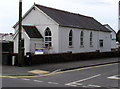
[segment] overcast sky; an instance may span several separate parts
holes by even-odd
[[[118,1],[120,0],[23,0],[23,15],[27,10],[31,9],[30,8],[34,3],[42,5],[59,9],[71,12],[78,13],[84,15],[90,16],[95,18],[98,21],[103,24],[108,24],[116,31],[118,31]],[[1,1],[0,4],[0,33],[9,33],[14,32],[13,26],[18,20],[19,0],[0,0]]]

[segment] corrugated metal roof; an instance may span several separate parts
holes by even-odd
[[[23,24],[23,27],[25,31],[28,35],[30,38],[43,38],[43,37],[35,26],[24,26]]]
[[[90,29],[95,30],[99,31],[97,30],[101,31],[105,31],[110,32],[107,28],[105,28],[102,24],[97,21],[92,17],[90,17],[82,15],[69,12],[65,11],[52,8],[43,6],[41,5],[36,4],[36,6],[50,17],[60,25],[63,26],[77,27],[85,29]]]

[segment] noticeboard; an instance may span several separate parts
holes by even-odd
[[[36,55],[40,54],[44,54],[44,49],[35,49],[35,53]]]

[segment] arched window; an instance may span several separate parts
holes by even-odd
[[[72,30],[70,30],[69,35],[69,46],[72,46],[73,44],[73,34]]]
[[[93,46],[93,35],[91,31],[90,36],[90,46]]]
[[[45,47],[51,47],[52,45],[52,34],[49,28],[48,27],[45,31]]]
[[[83,31],[81,31],[80,36],[80,46],[83,46],[84,44],[84,35]]]

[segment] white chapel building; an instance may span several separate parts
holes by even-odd
[[[116,35],[117,33],[112,29],[114,28],[112,28],[107,24],[104,25],[104,26],[111,31],[110,37],[111,39],[111,50],[116,50],[117,46],[116,41]]]
[[[45,52],[43,53],[57,53],[70,52],[74,53],[89,52],[94,52],[99,50],[101,52],[111,51],[111,39],[110,34],[111,36],[111,31],[105,27],[99,22],[92,17],[90,17],[78,14],[65,11],[52,8],[36,4],[34,4],[26,13],[23,17],[22,26],[22,36],[24,39],[24,43],[25,53],[28,52],[35,53],[36,49],[41,49]],[[14,40],[14,52],[17,53],[18,51],[18,24],[17,22],[14,26],[15,31]]]

